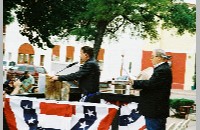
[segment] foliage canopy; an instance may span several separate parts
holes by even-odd
[[[194,34],[196,30],[196,6],[191,7],[185,3],[176,3],[171,0],[124,0],[6,0],[4,6],[4,25],[9,24],[13,18],[11,14],[11,10],[15,8],[15,13],[17,14],[17,18],[21,27],[20,33],[25,36],[29,38],[31,44],[36,45],[40,48],[44,48],[44,46],[51,48],[54,46],[51,42],[51,36],[57,36],[61,38],[67,37],[70,35],[76,35],[78,40],[82,38],[85,40],[94,41],[94,45],[95,57],[97,57],[98,52],[101,46],[104,36],[108,36],[115,39],[117,30],[124,30],[129,25],[133,25],[132,31],[132,35],[138,36],[142,38],[156,39],[159,36],[157,30],[158,26],[161,22],[164,29],[175,28],[177,29],[177,33],[181,35],[186,31],[190,33]]]

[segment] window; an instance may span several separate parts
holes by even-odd
[[[67,46],[66,49],[66,62],[72,62],[74,58],[74,47],[72,46]]]
[[[3,33],[5,36],[6,32],[6,26],[4,24],[3,29]]]
[[[34,62],[34,55],[31,55],[30,53],[29,58],[29,62],[32,66]]]
[[[19,54],[18,57],[18,63],[23,63],[24,59],[24,58],[23,54]]]
[[[104,54],[105,50],[104,49],[100,49],[98,55],[97,60],[99,61],[103,61],[104,59]]]
[[[29,55],[28,54],[24,54],[24,63],[28,63],[29,61]]]
[[[51,50],[53,51],[52,54],[52,61],[59,61],[60,50],[60,46],[59,45],[55,45],[53,49]]]
[[[34,48],[29,43],[26,43],[22,44],[19,48],[18,53],[19,51],[18,56],[18,63],[23,64],[24,63],[33,64],[34,54]]]
[[[40,66],[44,66],[44,58],[45,56],[44,55],[40,55]]]

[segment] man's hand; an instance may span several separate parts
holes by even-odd
[[[134,85],[134,80],[129,77],[129,83],[131,86]]]
[[[51,76],[50,79],[50,81],[53,81],[58,80],[58,76]]]
[[[22,83],[21,87],[23,88],[24,92],[28,92],[28,88],[26,88]]]
[[[20,87],[21,84],[22,86],[22,82],[18,79],[18,80],[14,82],[14,87]]]
[[[27,87],[26,88],[26,92],[29,92],[29,89],[31,89],[33,85],[31,84]]]

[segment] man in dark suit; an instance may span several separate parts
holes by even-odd
[[[54,76],[51,78],[52,80],[69,81],[74,81],[74,80],[78,81],[79,87],[81,90],[83,94],[81,100],[79,101],[88,102],[93,102],[97,103],[101,100],[97,98],[99,93],[99,88],[100,70],[98,64],[94,58],[93,57],[93,48],[92,48],[88,46],[85,46],[81,48],[80,56],[81,62],[83,62],[84,63],[80,69],[80,70],[74,73],[68,74],[69,75]]]
[[[170,92],[172,81],[172,72],[170,67],[167,61],[168,61],[170,57],[166,55],[166,53],[161,49],[156,49],[152,52],[152,56],[151,58],[154,68],[152,76],[147,80],[131,80],[132,86],[135,89],[141,89],[140,94],[140,103],[139,101],[138,107],[139,113],[145,117],[146,126],[148,130],[165,130],[166,119],[169,115],[169,104]]]

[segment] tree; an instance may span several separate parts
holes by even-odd
[[[142,38],[157,39],[159,35],[156,29],[161,22],[164,29],[177,28],[177,34],[182,35],[186,30],[190,33],[194,34],[196,30],[196,6],[190,7],[185,3],[176,3],[171,0],[158,0],[160,1],[152,0],[153,1],[145,0],[66,0],[28,0],[17,3],[18,7],[16,11],[18,21],[22,29],[20,32],[23,35],[27,36],[32,44],[42,48],[45,46],[52,48],[53,46],[50,40],[51,36],[57,36],[61,38],[67,37],[70,35],[76,35],[78,41],[82,38],[85,40],[94,41],[94,52],[96,57],[103,41],[103,37],[108,36],[111,38],[116,38],[116,31],[120,30],[124,31],[128,25],[133,25],[132,35],[139,36]]]
[[[13,1],[10,0],[6,1],[8,0],[4,1],[3,16],[3,25],[7,25],[11,23],[12,21],[13,23],[14,18],[11,13],[12,10],[17,8],[18,3],[22,2],[20,1],[22,0],[11,0]]]

